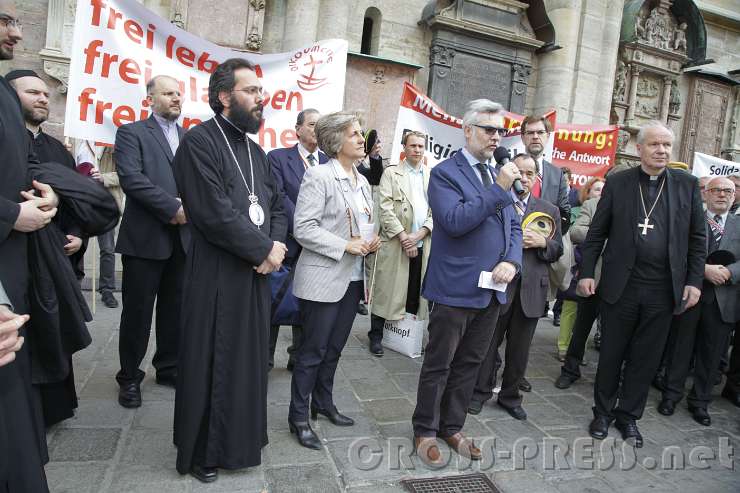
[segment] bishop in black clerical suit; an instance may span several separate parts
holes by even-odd
[[[265,154],[245,133],[258,131],[262,114],[262,88],[251,64],[244,59],[230,59],[220,65],[210,78],[210,104],[217,116],[192,129],[183,139],[173,162],[175,178],[192,231],[192,243],[186,260],[182,319],[184,325],[180,345],[175,411],[174,438],[178,448],[177,469],[182,474],[190,473],[199,480],[209,482],[217,479],[217,468],[234,469],[255,466],[261,463],[261,449],[267,444],[266,405],[271,296],[268,274],[279,267],[287,250],[284,244],[288,221],[283,211],[283,199],[278,190]]]
[[[594,418],[590,427],[591,436],[598,439],[606,438],[610,421],[614,420],[624,439],[634,439],[635,446],[642,447],[642,439],[636,424],[643,412],[650,383],[657,369],[670,326],[672,316],[697,303],[702,283],[706,252],[704,223],[701,198],[697,179],[683,171],[667,169],[673,138],[672,132],[659,122],[649,122],[638,134],[637,145],[642,165],[610,176],[582,247],[583,258],[579,290],[582,295],[591,295],[594,291],[594,269],[605,242],[601,280],[598,291],[602,304],[602,344],[594,390]]]

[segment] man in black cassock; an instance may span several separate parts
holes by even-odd
[[[662,122],[651,121],[638,132],[637,147],[641,160],[640,166],[610,176],[598,205],[586,238],[581,247],[583,258],[578,289],[581,297],[595,294],[594,269],[605,242],[601,280],[598,291],[601,302],[602,326],[602,343],[594,389],[594,417],[589,429],[592,438],[601,439],[607,437],[609,424],[614,420],[624,439],[634,440],[634,446],[641,447],[644,442],[636,424],[644,410],[650,383],[656,372],[667,338],[673,314],[680,313],[698,303],[703,276],[706,252],[704,219],[698,180],[684,171],[667,168],[674,136]]]
[[[27,313],[27,290],[29,278],[26,233],[40,229],[50,222],[56,211],[57,199],[49,187],[37,183],[39,198],[29,198],[21,194],[26,185],[26,167],[31,157],[30,145],[16,93],[0,75],[0,147],[4,156],[0,162],[0,264],[0,280],[17,314]],[[48,492],[43,466],[48,459],[40,407],[31,385],[29,353],[25,344],[18,353],[15,361],[0,368],[0,490],[4,493],[31,493]],[[0,0],[0,60],[12,60],[14,47],[22,38],[14,1]],[[5,321],[8,315],[3,307],[0,311],[0,322]],[[21,335],[25,335],[25,330],[21,329]]]
[[[4,76],[18,95],[25,124],[31,143],[32,151],[40,162],[55,162],[75,171],[75,161],[71,154],[60,141],[44,132],[41,126],[48,118],[49,110],[48,105],[49,89],[46,83],[32,70],[13,70]],[[44,423],[47,428],[61,421],[72,417],[78,405],[71,360],[69,364],[70,371],[64,380],[54,383],[37,384],[40,392]],[[70,258],[71,264],[75,270],[84,252],[81,248],[83,243],[81,230],[62,209],[53,219],[65,235],[68,242],[64,247],[65,254]]]
[[[255,466],[261,464],[261,449],[267,444],[266,405],[271,298],[268,274],[280,267],[287,249],[284,242],[288,225],[280,195],[264,152],[246,134],[258,132],[262,119],[262,87],[252,64],[243,59],[230,59],[221,64],[210,76],[209,103],[216,116],[188,132],[183,139],[173,162],[175,178],[192,231],[192,242],[186,261],[182,319],[174,425],[174,443],[178,447],[177,470],[182,474],[189,473],[203,482],[216,481],[218,468],[235,469]]]

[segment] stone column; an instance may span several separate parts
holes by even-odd
[[[661,104],[660,118],[662,122],[667,123],[669,113],[670,97],[672,77],[666,76],[663,79],[663,83],[664,82],[662,95]]]
[[[320,8],[320,0],[287,0],[286,5],[286,9],[284,35],[282,46],[282,51],[290,51],[303,46],[308,45],[317,40],[317,31]]]
[[[62,42],[64,23],[64,18],[65,0],[49,0],[47,14],[46,39],[44,51],[49,52],[53,52],[62,55]]]
[[[634,65],[630,65],[630,80],[629,93],[627,102],[628,106],[627,113],[625,119],[625,124],[629,125],[632,124],[634,119],[637,95],[637,87],[639,75],[641,69]]]
[[[318,21],[317,36],[317,40],[324,39],[348,39],[348,27],[351,2],[344,0],[320,0],[320,11],[325,15],[321,15]]]

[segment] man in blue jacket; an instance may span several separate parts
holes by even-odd
[[[459,454],[474,460],[480,459],[481,453],[472,441],[461,434],[479,368],[489,347],[501,305],[506,302],[505,287],[520,269],[522,256],[522,234],[518,216],[514,209],[510,189],[515,179],[520,178],[520,172],[512,162],[502,167],[497,172],[488,164],[501,138],[505,135],[503,110],[501,105],[485,99],[470,101],[463,120],[466,145],[452,157],[438,164],[430,174],[428,197],[435,225],[431,251],[422,295],[430,301],[429,337],[418,385],[417,404],[412,420],[417,454],[427,465],[440,466],[443,461],[435,437],[440,437]],[[484,277],[504,287],[498,292],[480,285]]]

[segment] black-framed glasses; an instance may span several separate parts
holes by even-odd
[[[22,31],[23,25],[21,21],[6,14],[0,14],[0,24],[4,25],[7,28],[15,27],[18,31]]]
[[[498,133],[502,138],[508,135],[509,131],[505,128],[484,125],[474,124],[472,125],[483,130],[484,130],[487,135],[492,136]]]
[[[717,195],[724,194],[730,195],[734,193],[736,191],[732,188],[712,188],[708,189],[708,191],[713,194]]]
[[[523,135],[530,136],[528,137],[534,136],[543,137],[549,133],[545,130],[528,130],[523,132]]]

